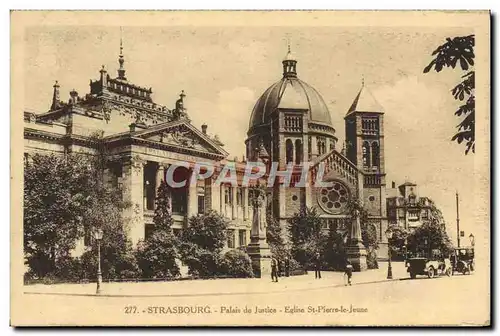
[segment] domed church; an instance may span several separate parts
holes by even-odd
[[[257,160],[261,154],[263,146],[271,162],[279,162],[279,170],[284,170],[291,165],[297,173],[305,162],[310,162],[309,181],[314,181],[320,165],[324,165],[323,181],[331,182],[328,187],[316,187],[312,184],[300,187],[294,185],[298,178],[292,175],[290,188],[285,188],[278,182],[273,186],[272,208],[275,216],[279,219],[282,226],[286,228],[286,221],[305,206],[317,208],[323,219],[323,228],[327,229],[333,227],[347,238],[351,231],[352,218],[348,212],[348,204],[352,201],[360,201],[368,211],[370,229],[375,231],[380,240],[384,239],[387,222],[385,196],[384,143],[383,109],[363,84],[344,118],[346,140],[342,150],[338,150],[336,132],[329,109],[318,91],[298,77],[298,62],[289,49],[283,63],[283,77],[265,90],[256,103],[251,114],[246,143],[247,156],[251,160]]]
[[[181,179],[191,179],[196,163],[210,163],[216,167],[213,176],[179,188],[169,187],[174,233],[179,235],[193,216],[215,209],[229,221],[227,248],[261,248],[252,244],[252,236],[260,241],[251,226],[255,221],[250,186],[217,181],[226,166],[236,166],[239,182],[246,171],[246,161],[228,160],[224,145],[217,136],[208,133],[206,123],[199,129],[192,123],[187,111],[189,103],[185,91],[181,92],[172,109],[155,101],[152,89],[132,82],[125,70],[125,58],[120,40],[117,77],[112,77],[103,66],[99,71],[98,79],[90,81],[89,93],[81,96],[73,89],[67,102],[60,98],[60,83],[55,83],[48,111],[24,111],[24,151],[25,165],[30,165],[31,156],[38,153],[64,155],[75,153],[97,155],[94,136],[97,132],[107,149],[106,183],[114,186],[132,206],[122,213],[128,237],[134,246],[142,240],[147,240],[154,228],[153,218],[158,187],[170,167],[177,167],[175,175]],[[297,61],[289,50],[284,60],[282,78],[265,90],[254,106],[245,143],[248,161],[264,160],[279,163],[279,170],[284,171],[289,166],[293,167],[290,186],[283,187],[283,179],[277,181],[267,192],[272,196],[267,198],[275,217],[285,229],[286,221],[305,206],[317,208],[321,214],[324,229],[333,228],[358,245],[350,255],[363,254],[359,223],[355,226],[346,208],[351,200],[360,200],[369,212],[369,224],[382,242],[386,226],[383,110],[363,85],[345,116],[346,143],[340,152],[330,112],[319,92],[298,77]],[[306,162],[311,166],[306,170],[311,183],[325,167],[321,180],[331,182],[330,186],[298,186]],[[77,244],[74,254],[78,255],[91,248],[88,229],[85,238]],[[385,256],[384,251],[379,251],[379,256]],[[258,249],[257,258],[263,256]]]

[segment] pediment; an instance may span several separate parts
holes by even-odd
[[[223,148],[206,134],[198,130],[187,121],[182,120],[180,121],[168,122],[135,132],[132,137],[150,141],[154,143],[166,145],[173,147],[178,147],[184,150],[190,150],[198,152],[203,152],[217,155],[225,158],[228,154]]]

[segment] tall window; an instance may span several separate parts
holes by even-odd
[[[295,142],[295,151],[296,149],[295,162],[296,164],[300,164],[302,161],[302,154],[303,150],[302,141],[298,139]]]
[[[234,230],[232,229],[227,230],[228,248],[235,248],[235,243]]]
[[[171,195],[172,213],[181,214],[185,214],[186,212],[187,203],[186,190],[184,189],[171,189]]]
[[[376,167],[379,167],[380,161],[380,151],[378,142],[373,142],[372,145],[372,165]]]
[[[236,199],[237,203],[237,206],[243,206],[243,188],[241,187],[237,187],[237,196],[236,194],[237,201]]]
[[[224,195],[225,204],[228,205],[232,205],[232,187],[230,185],[226,185],[224,191]]]
[[[370,167],[371,165],[371,157],[370,152],[371,152],[369,143],[365,141],[363,144],[363,166],[366,167]]]
[[[326,139],[323,137],[317,137],[317,144],[318,154],[321,155],[325,154],[326,152]]]
[[[287,164],[291,162],[293,162],[293,154],[294,152],[293,143],[291,139],[287,139],[286,142],[286,162]]]
[[[246,230],[239,230],[239,246],[245,246],[246,244]]]

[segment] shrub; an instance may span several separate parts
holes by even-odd
[[[125,279],[136,278],[140,276],[140,272],[134,252],[129,241],[123,241],[111,242],[101,247],[101,268],[103,279]],[[97,270],[97,252],[95,246],[92,249],[85,252],[81,257],[81,262],[80,267],[82,268],[81,277],[90,279],[95,278]]]
[[[226,276],[227,275],[231,277],[244,278],[250,278],[254,276],[250,257],[244,252],[237,250],[231,250],[226,252],[223,258],[223,268],[222,270]]]
[[[189,267],[189,274],[198,277],[212,277],[222,275],[223,271],[223,267],[222,266],[223,262],[222,258],[218,252],[209,251],[201,248],[198,245],[184,242],[180,244],[180,252],[181,260]]]
[[[136,254],[138,265],[143,277],[150,278],[170,278],[180,276],[180,271],[175,259],[177,259],[176,240],[173,234],[158,230],[154,232],[148,240],[139,242]]]
[[[195,216],[189,218],[189,225],[182,231],[181,242],[197,245],[201,249],[209,251],[219,251],[224,247],[227,238],[228,220],[216,212],[214,211],[209,211],[208,213]]]
[[[68,281],[77,282],[82,280],[86,278],[84,272],[82,260],[79,258],[73,258],[69,256],[65,256],[57,259],[55,269],[53,276],[55,281],[60,280],[58,281],[64,280]],[[96,273],[94,273],[92,278],[96,278]]]

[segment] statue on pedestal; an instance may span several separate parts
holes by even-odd
[[[248,247],[248,253],[252,260],[255,277],[261,277],[265,274],[271,274],[271,267],[270,262],[271,254],[266,237],[267,220],[266,215],[266,207],[267,203],[266,190],[263,186],[257,185],[258,186],[251,189],[252,193],[251,203],[253,210],[253,217],[251,235],[251,241]]]
[[[365,247],[362,242],[361,226],[360,219],[360,212],[358,208],[353,211],[349,242],[347,249],[347,256],[349,261],[352,265],[355,271],[362,271],[367,269],[367,263],[366,259],[367,253]]]

